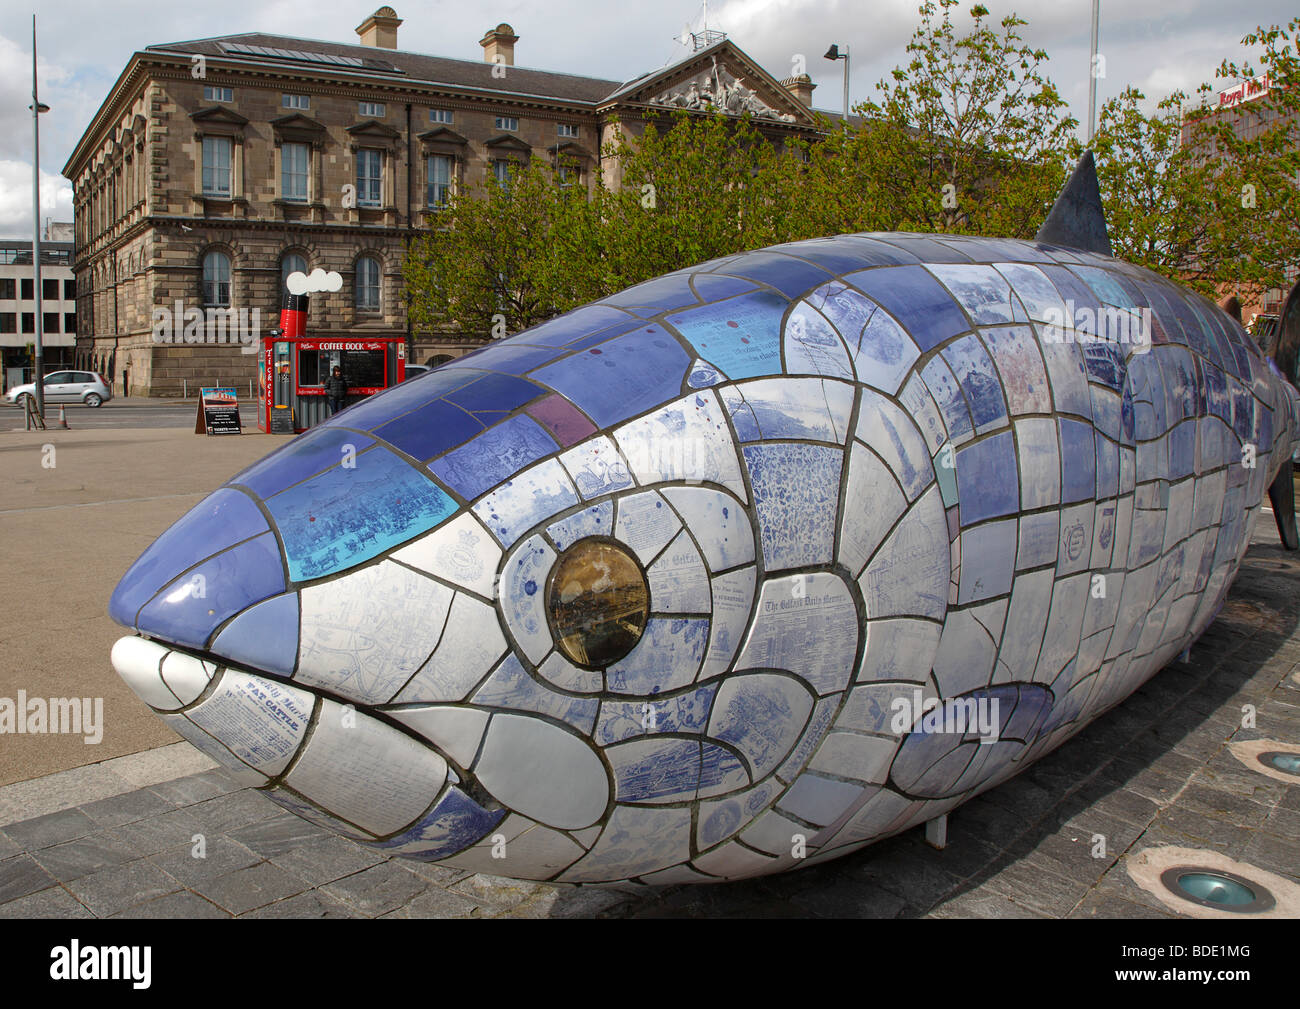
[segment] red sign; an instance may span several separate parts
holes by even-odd
[[[370,351],[383,350],[389,341],[341,341],[319,340],[298,340],[295,345],[302,350],[339,351]]]
[[[1266,75],[1241,83],[1232,88],[1219,93],[1219,108],[1229,108],[1246,101],[1257,99],[1268,93],[1270,86],[1270,80]]]

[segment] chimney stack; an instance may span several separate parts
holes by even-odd
[[[518,41],[518,37],[509,24],[502,23],[487,32],[480,42],[484,50],[484,61],[490,63],[501,63],[508,66],[514,66],[514,44]]]
[[[805,106],[811,108],[812,92],[817,85],[813,82],[808,74],[801,74],[783,80],[779,82],[799,101]]]
[[[380,48],[397,49],[397,28],[402,22],[392,7],[384,6],[377,10],[355,29],[362,45]]]

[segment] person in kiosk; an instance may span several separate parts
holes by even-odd
[[[346,382],[342,376],[340,367],[335,365],[330,376],[325,382],[325,390],[328,402],[329,415],[332,416],[344,407],[344,401],[348,390]]]

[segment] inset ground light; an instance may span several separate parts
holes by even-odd
[[[1236,758],[1249,769],[1290,785],[1300,782],[1300,745],[1269,739],[1235,741],[1229,745],[1229,749]]]
[[[1300,885],[1248,863],[1237,862],[1215,851],[1169,846],[1145,849],[1128,859],[1126,868],[1134,882],[1178,914],[1189,917],[1219,919],[1248,917],[1257,918],[1294,918],[1300,915]]]

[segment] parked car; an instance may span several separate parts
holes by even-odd
[[[44,399],[47,404],[81,403],[91,407],[97,407],[112,398],[112,388],[101,374],[85,371],[65,371],[49,373],[44,379]],[[5,394],[5,403],[24,406],[24,397],[35,398],[35,383],[11,387]]]
[[[411,363],[407,363],[405,370],[405,377],[403,381],[413,378],[426,373],[432,369],[428,366]]]

